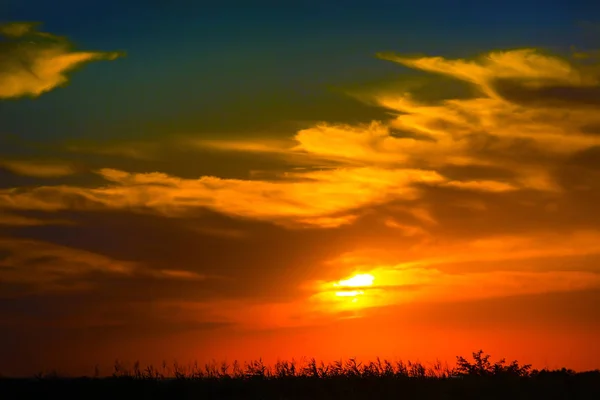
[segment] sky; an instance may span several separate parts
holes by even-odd
[[[463,0],[383,1],[224,1],[208,5],[192,1],[1,0],[0,13],[0,375],[28,375],[53,369],[65,374],[91,374],[97,365],[108,374],[114,360],[146,363],[245,360],[372,358],[451,362],[481,348],[495,358],[517,359],[540,368],[600,369],[600,213],[600,19],[600,5],[581,0],[480,2]]]

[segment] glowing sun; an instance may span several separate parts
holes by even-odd
[[[355,297],[364,294],[363,288],[373,285],[374,280],[374,276],[370,274],[357,274],[348,279],[342,280],[338,282],[333,284],[335,287],[341,289],[335,292],[336,296],[345,297]]]

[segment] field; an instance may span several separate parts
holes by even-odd
[[[304,364],[282,361],[268,367],[260,360],[246,363],[194,365],[183,367],[178,365],[142,368],[137,362],[128,369],[116,362],[112,375],[107,377],[64,378],[55,373],[44,373],[30,379],[0,378],[0,399],[52,398],[65,399],[254,399],[505,399],[600,399],[600,371],[576,372],[569,370],[536,370],[515,361],[507,364],[503,359],[492,363],[489,356],[480,351],[473,353],[473,361],[458,356],[456,366],[450,368],[439,363],[428,366],[418,363],[378,360],[364,364],[354,359],[327,364],[312,359]]]

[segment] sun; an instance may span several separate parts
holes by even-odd
[[[372,286],[375,279],[373,275],[364,273],[362,274],[357,274],[349,278],[338,282],[332,285],[340,290],[335,292],[336,296],[343,297],[354,297],[364,294],[364,288]]]
[[[361,287],[372,286],[374,279],[373,275],[364,273],[365,274],[357,274],[350,278],[345,280],[341,280],[337,283],[334,283],[334,286],[339,287]]]

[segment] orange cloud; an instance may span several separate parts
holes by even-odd
[[[68,82],[67,73],[88,62],[102,60],[113,60],[123,55],[116,52],[74,51],[70,43],[66,38],[43,32],[38,31],[34,23],[10,23],[0,26],[0,34],[8,39],[0,43],[0,51],[3,55],[0,59],[0,98],[14,98],[26,96],[36,97]]]
[[[95,209],[101,207],[140,210],[146,209],[170,216],[183,216],[201,207],[236,216],[277,222],[285,224],[294,223],[336,226],[352,219],[354,210],[362,207],[385,202],[398,197],[409,199],[418,198],[418,191],[411,185],[418,182],[437,182],[444,179],[433,171],[401,169],[393,170],[362,167],[330,170],[286,173],[283,180],[271,181],[224,179],[213,177],[202,177],[198,179],[185,179],[173,177],[162,173],[145,173],[134,174],[112,169],[102,169],[98,173],[113,184],[97,188],[82,188],[63,186],[47,186],[24,190],[0,190],[0,207],[25,210],[32,209],[51,211],[70,209]]]
[[[387,249],[386,254],[379,255],[367,250],[344,254],[337,258],[329,261],[328,266],[341,267],[345,270],[352,269],[371,269],[376,268],[381,264],[377,261],[392,253],[392,258],[399,258],[404,261],[386,268],[397,269],[424,268],[433,268],[442,269],[463,263],[507,262],[506,269],[510,266],[509,262],[521,260],[531,260],[547,258],[568,257],[600,254],[600,230],[579,230],[557,233],[545,233],[513,235],[487,235],[477,239],[469,240],[462,238],[446,238],[438,237],[435,243],[428,243],[423,246],[412,248],[402,248],[399,253],[394,254],[394,249]]]
[[[397,270],[393,268],[380,267],[367,272],[375,277],[373,287],[364,287],[345,296],[339,296],[336,291],[335,282],[316,282],[312,289],[317,292],[310,297],[311,310],[326,314],[337,313],[344,311],[361,310],[392,305],[418,302],[425,303],[468,301],[499,297],[583,290],[600,288],[600,274],[584,271],[482,271],[459,274],[453,274],[430,268],[413,268]]]

